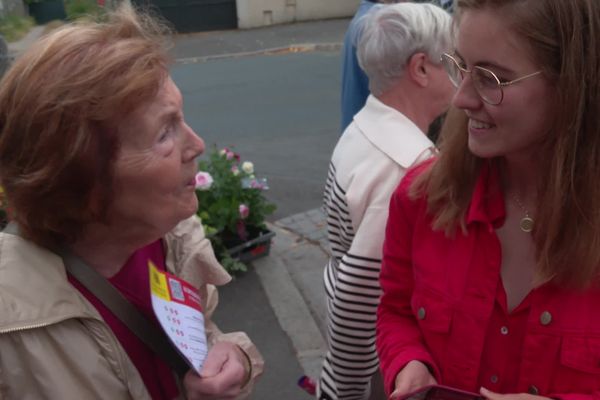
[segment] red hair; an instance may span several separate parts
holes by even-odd
[[[88,222],[105,220],[107,209],[112,199],[113,164],[119,147],[116,125],[138,106],[154,97],[167,74],[168,61],[167,50],[162,34],[167,31],[146,14],[137,14],[130,6],[123,6],[102,22],[86,22],[67,25],[45,36],[16,61],[0,83],[0,177],[16,221],[25,237],[40,245],[49,246],[59,245],[74,240]]]

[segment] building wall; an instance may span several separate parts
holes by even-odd
[[[236,0],[237,5],[238,23],[238,28],[251,28],[289,22],[314,20],[331,18],[346,17],[352,16],[358,7],[360,0]]]
[[[0,0],[0,16],[5,16],[10,14],[23,16],[27,15],[24,4],[23,0]]]

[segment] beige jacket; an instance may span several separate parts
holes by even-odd
[[[0,233],[0,399],[59,399],[63,400],[102,399],[151,399],[139,374],[112,332],[93,306],[68,282],[62,259],[53,253],[15,235]],[[231,278],[218,263],[198,219],[193,217],[182,222],[165,237],[167,252],[167,268],[198,288],[203,301],[209,345],[223,340],[237,343],[249,356],[253,365],[252,379],[241,398],[248,394],[254,381],[263,370],[263,359],[244,332],[222,334],[210,318],[218,302],[218,296],[215,286],[227,283]]]

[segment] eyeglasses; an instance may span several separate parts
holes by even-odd
[[[483,101],[491,105],[499,105],[503,99],[503,88],[518,82],[540,74],[541,70],[532,73],[507,82],[501,82],[494,72],[488,69],[479,66],[475,66],[470,70],[463,68],[454,57],[446,53],[441,55],[441,61],[453,85],[458,88],[461,84],[464,78],[465,73],[470,73],[474,88]]]

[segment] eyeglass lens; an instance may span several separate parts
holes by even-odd
[[[474,67],[470,72],[473,83],[476,90],[483,100],[491,104],[499,104],[502,99],[502,90],[496,77],[489,71],[485,69],[477,67]],[[465,73],[469,73],[460,68],[456,61],[447,55],[443,55],[443,64],[453,85],[458,88],[462,82]]]

